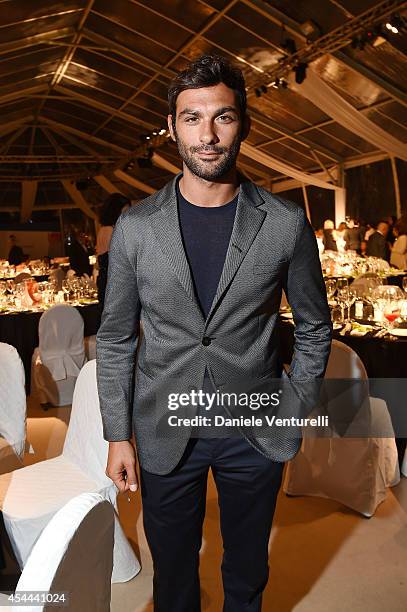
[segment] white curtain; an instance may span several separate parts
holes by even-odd
[[[407,146],[381,128],[374,122],[369,119],[345,100],[332,88],[309,66],[306,78],[302,84],[298,85],[292,76],[290,76],[290,88],[309,100],[316,106],[341,125],[373,145],[379,149],[407,161]]]
[[[301,171],[282,161],[278,160],[249,144],[243,141],[240,148],[242,154],[260,163],[265,166],[275,170],[285,175],[295,179],[302,183],[309,185],[314,185],[322,188],[334,190],[341,190],[341,188],[337,186],[304,171]]]

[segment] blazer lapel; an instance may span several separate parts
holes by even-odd
[[[223,269],[212,305],[206,321],[208,323],[220,299],[229,286],[255,238],[260,229],[266,215],[266,213],[258,208],[263,202],[262,198],[254,185],[249,182],[242,182],[239,194],[235,219],[231,237],[226,255]]]
[[[179,222],[176,192],[175,187],[178,176],[161,191],[157,195],[155,205],[159,207],[159,210],[153,212],[150,216],[150,220],[154,233],[163,252],[166,256],[170,265],[187,294],[195,303],[200,312],[199,306],[196,299],[194,287],[189,265],[186,256],[181,234]]]

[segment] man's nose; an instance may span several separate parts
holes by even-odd
[[[219,142],[219,139],[216,133],[215,127],[212,121],[207,121],[202,123],[202,130],[200,135],[200,139],[202,143],[207,144],[215,144]]]

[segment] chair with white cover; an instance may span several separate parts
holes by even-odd
[[[112,505],[102,495],[95,493],[84,493],[68,501],[52,518],[41,533],[32,550],[17,584],[14,594],[20,596],[25,592],[42,591],[46,593],[61,594],[59,609],[64,609],[64,595],[66,609],[78,612],[106,612],[110,611],[111,589],[111,579],[113,562],[114,526],[114,511]],[[42,612],[52,609],[47,603],[38,603],[34,601],[32,605],[17,606],[26,612]],[[0,594],[0,609],[7,604],[11,606],[8,594]]]
[[[38,398],[41,404],[49,403],[55,406],[61,406],[71,404],[76,380],[80,370],[86,361],[84,342],[84,321],[78,311],[70,305],[60,304],[52,307],[41,316],[39,324],[39,346],[34,351],[32,358],[31,378],[32,382],[32,394]]]
[[[379,398],[367,397],[364,403],[362,419],[367,417],[370,424],[370,431],[386,437],[318,437],[304,436],[300,450],[296,456],[288,463],[283,488],[288,495],[308,495],[328,498],[339,502],[368,517],[372,517],[378,505],[385,499],[388,487],[395,486],[400,480],[397,451],[391,419],[385,401]],[[369,380],[363,364],[359,357],[351,348],[333,339],[325,379],[353,379],[363,381]]]
[[[4,525],[15,556],[21,568],[23,568],[37,538],[52,517],[67,501],[83,492],[97,492],[110,501],[117,511],[117,488],[105,473],[108,451],[108,443],[104,439],[98,396],[96,378],[96,363],[94,360],[87,363],[82,369],[76,383],[70,420],[63,450],[60,456],[30,465],[11,473],[0,475],[0,509],[3,514]],[[134,577],[140,570],[140,565],[123,531],[116,514],[115,521],[115,534],[113,582],[125,582]]]
[[[12,346],[4,343],[0,343],[0,474],[22,467],[22,462],[24,454],[26,441],[26,409],[25,376],[24,367],[16,349]]]

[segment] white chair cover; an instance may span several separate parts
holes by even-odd
[[[67,594],[68,602],[66,609],[78,612],[108,612],[110,608],[114,534],[114,511],[110,503],[97,493],[84,493],[72,499],[58,511],[44,529],[34,546],[18,582],[15,592],[40,591]],[[34,612],[49,610],[49,605],[45,604],[19,606],[13,609]],[[3,595],[0,599],[0,603],[6,603],[7,596]],[[57,609],[64,609],[63,604]]]
[[[76,377],[85,362],[84,343],[84,320],[75,308],[68,305],[61,304],[54,306],[41,316],[39,324],[39,351],[42,364],[47,367],[55,381],[63,380],[70,376]]]
[[[364,438],[350,437],[304,437],[299,453],[288,463],[283,488],[285,492],[291,495],[307,495],[324,497],[336,500],[366,516],[372,516],[378,505],[386,498],[386,488],[397,484],[400,479],[397,452],[391,420],[386,404],[383,400],[370,397],[361,409],[360,419],[369,418],[372,431],[388,432],[389,437],[368,437]],[[333,340],[326,375],[326,379],[355,379],[367,381],[367,373],[361,360],[351,348],[337,340]]]
[[[24,453],[26,437],[26,409],[25,376],[23,365],[17,351],[14,347],[4,343],[0,343],[0,438],[3,438],[12,449],[15,454],[22,459]],[[0,452],[0,473],[1,471],[1,456],[6,454],[6,445],[2,442]]]
[[[84,325],[82,317],[74,307],[64,304],[60,304],[53,307],[42,315],[39,324],[39,347],[34,350],[32,361],[32,394],[37,396],[41,403],[50,403],[56,406],[71,404],[75,382],[81,368],[86,361],[84,342]]]
[[[20,567],[24,566],[38,536],[56,512],[73,497],[84,492],[97,492],[110,501],[117,511],[117,488],[105,474],[108,450],[108,443],[104,440],[96,381],[96,361],[90,361],[82,369],[76,383],[70,421],[62,455],[51,459],[28,466],[14,472],[0,476],[0,507],[3,513],[4,524],[15,555]],[[124,582],[134,577],[140,571],[140,565],[115,515],[115,534],[113,582]]]

